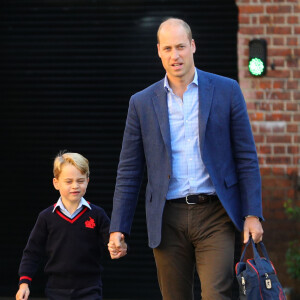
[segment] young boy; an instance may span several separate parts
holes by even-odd
[[[27,300],[30,292],[29,287],[41,259],[45,252],[47,259],[44,271],[47,276],[46,296],[50,300],[78,299],[83,300],[102,300],[101,266],[100,262],[103,250],[103,246],[107,244],[110,221],[103,209],[86,201],[83,197],[86,191],[89,180],[89,164],[87,159],[78,153],[62,153],[55,158],[53,170],[54,174],[53,185],[60,193],[60,197],[57,203],[41,212],[31,233],[23,254],[19,270],[20,279],[19,289],[16,295],[16,300]]]

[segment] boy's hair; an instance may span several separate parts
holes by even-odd
[[[88,178],[90,174],[89,167],[89,162],[85,157],[78,153],[72,153],[60,152],[56,157],[54,161],[53,172],[55,178],[58,179],[59,175],[61,174],[62,168],[65,164],[70,164],[76,167],[82,174],[86,174]]]

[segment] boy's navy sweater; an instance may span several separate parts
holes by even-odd
[[[47,287],[52,288],[73,289],[101,285],[101,259],[103,251],[103,247],[107,244],[109,237],[109,219],[103,209],[90,203],[91,210],[86,207],[74,218],[70,219],[61,212],[58,207],[53,213],[53,206],[49,207],[40,213],[24,250],[19,270],[20,279],[20,283],[26,283],[30,284],[34,275],[37,270],[42,257],[46,256],[47,260],[44,270],[48,278],[47,283]]]

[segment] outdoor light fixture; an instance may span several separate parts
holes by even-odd
[[[250,74],[257,77],[265,75],[267,70],[267,44],[266,40],[260,39],[254,39],[249,42],[249,62],[248,66]]]

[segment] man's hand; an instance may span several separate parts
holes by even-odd
[[[247,243],[249,239],[250,234],[251,235],[254,242],[257,243],[261,241],[262,241],[263,233],[263,229],[261,223],[257,217],[253,216],[248,216],[250,217],[246,217],[244,224],[244,243]]]
[[[108,249],[110,253],[111,259],[118,259],[126,255],[127,253],[127,243],[126,245],[124,234],[123,234],[120,232],[114,232],[110,234],[110,239],[108,245]]]
[[[21,285],[20,283],[19,289],[16,295],[16,300],[27,300],[29,296],[30,292],[29,288],[27,283],[22,283]]]

